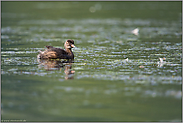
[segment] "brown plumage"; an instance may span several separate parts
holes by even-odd
[[[65,49],[64,51],[64,49],[56,48],[52,46],[46,46],[47,49],[44,51],[39,51],[39,55],[38,53],[37,58],[42,59],[74,59],[74,55],[71,49],[75,47],[74,45],[74,41],[70,39],[68,39],[65,43],[64,45]]]

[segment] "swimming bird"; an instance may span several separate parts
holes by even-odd
[[[46,46],[47,50],[46,48],[45,51],[39,51],[39,54],[37,56],[38,59],[74,59],[74,55],[71,49],[75,47],[74,42],[73,40],[69,39],[65,42],[64,46],[65,48],[65,50],[60,48],[56,48],[52,46]]]

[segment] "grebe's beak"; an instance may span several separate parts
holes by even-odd
[[[73,48],[76,46],[73,44],[70,46]]]

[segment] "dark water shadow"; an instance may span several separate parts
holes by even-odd
[[[75,71],[72,70],[72,64],[75,62],[71,61],[62,61],[58,60],[46,59],[47,60],[38,59],[39,66],[44,66],[44,69],[48,71],[51,71],[64,69],[65,77],[66,80],[70,79],[74,79],[74,75]]]

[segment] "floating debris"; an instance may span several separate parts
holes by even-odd
[[[137,28],[131,31],[134,35],[139,35],[139,29]]]
[[[160,62],[163,63],[167,61],[162,61],[167,59],[165,58],[159,58]]]
[[[158,63],[157,61],[158,67],[162,67],[165,63],[166,65],[166,61],[162,61],[167,59],[166,58],[159,58],[160,61]]]
[[[128,62],[128,58],[126,58],[125,61]]]
[[[144,66],[142,65],[140,66],[138,67],[140,68],[144,68]]]

